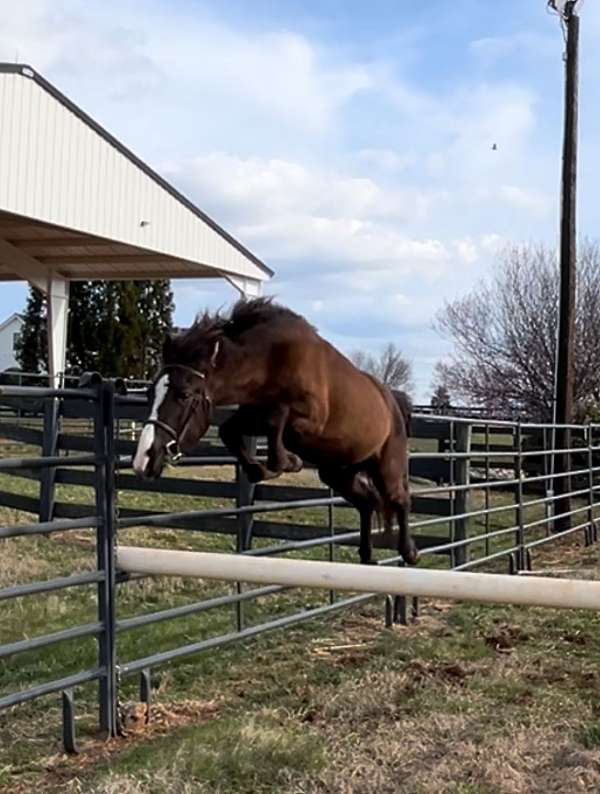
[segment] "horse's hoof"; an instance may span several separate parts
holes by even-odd
[[[250,464],[245,470],[248,479],[250,483],[255,484],[265,479],[266,479],[267,470],[263,466],[259,464]]]
[[[417,564],[420,557],[419,552],[417,548],[413,546],[409,550],[402,553],[402,556],[405,563],[412,566]]]
[[[303,460],[298,456],[294,454],[289,454],[288,471],[294,473],[300,472],[303,468]]]

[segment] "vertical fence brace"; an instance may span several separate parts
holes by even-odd
[[[44,400],[43,418],[42,457],[53,457],[57,454],[59,429],[60,402],[59,398],[51,397]],[[54,516],[56,466],[42,468],[40,477],[39,508],[39,522],[50,522]]]
[[[420,614],[420,602],[418,596],[413,596],[411,604],[411,616],[413,621],[415,621],[419,618]]]
[[[240,553],[251,548],[254,519],[253,513],[237,515],[237,538],[236,551]],[[236,467],[237,496],[236,501],[236,507],[243,507],[254,504],[255,485],[249,481],[248,477],[239,464]],[[239,601],[235,605],[236,625],[238,632],[244,628],[244,603]],[[245,437],[244,441],[251,456],[255,456],[257,452],[257,439],[253,437]],[[238,595],[242,593],[242,584],[239,582],[234,586]]]
[[[62,703],[62,723],[63,745],[65,752],[71,754],[77,754],[79,751],[76,740],[75,711],[73,689],[67,689],[62,691],[61,695]]]
[[[386,595],[384,602],[384,620],[386,628],[392,628],[394,623],[394,598],[390,595]]]
[[[145,715],[145,723],[148,724],[150,720],[151,705],[152,701],[151,682],[151,672],[150,668],[144,668],[140,674],[140,701],[146,706]]]
[[[455,435],[455,447],[457,452],[469,454],[471,447],[472,425],[459,423],[456,428]],[[456,485],[468,485],[470,481],[470,458],[461,456],[455,463],[454,481]],[[451,536],[453,541],[464,541],[468,536],[468,518],[462,518],[452,521]],[[454,492],[453,502],[456,516],[468,513],[469,493],[467,489]],[[469,554],[467,544],[463,543],[452,550],[452,563],[453,567],[467,563]]]
[[[588,525],[586,528],[586,534],[585,539],[586,545],[591,545],[595,542],[596,536],[596,527],[594,515],[595,493],[594,489],[593,452],[593,432],[592,423],[588,424],[586,433],[587,437],[587,453],[588,475]]]
[[[335,534],[335,521],[334,508],[333,503],[327,506],[328,524],[328,529],[330,538],[333,538]],[[331,541],[328,545],[328,558],[331,563],[335,560],[335,544]],[[336,600],[336,594],[333,589],[329,591],[329,600],[330,604],[334,604]],[[333,489],[329,488],[328,493],[329,498],[333,498],[335,495]]]
[[[517,549],[515,560],[517,566],[517,570],[526,570],[526,558],[524,520],[523,483],[523,450],[522,448],[523,442],[521,422],[519,419],[516,429],[515,443],[516,451],[514,462],[514,472],[517,482],[515,492],[517,506],[516,507],[516,519],[517,529],[515,538]]]

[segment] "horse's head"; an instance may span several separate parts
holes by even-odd
[[[137,450],[133,460],[133,469],[138,476],[154,479],[160,476],[168,460],[176,460],[182,453],[191,451],[210,427],[213,406],[212,393],[213,380],[220,348],[219,338],[209,338],[202,340],[194,346],[193,356],[187,355],[174,338],[168,337],[163,348],[163,367],[151,390],[151,412],[139,438]]]

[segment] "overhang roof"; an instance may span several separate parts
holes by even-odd
[[[36,269],[72,280],[230,277],[239,281],[259,282],[274,274],[267,266],[29,66],[0,63],[0,235],[0,280],[24,279]]]

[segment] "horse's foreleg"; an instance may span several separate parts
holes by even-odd
[[[276,474],[284,472],[297,472],[302,469],[303,463],[299,457],[286,449],[283,442],[284,430],[290,414],[290,406],[278,406],[266,414],[268,451],[267,456],[267,469]]]
[[[241,408],[219,427],[219,435],[222,442],[228,450],[238,461],[251,482],[257,482],[274,476],[264,465],[251,455],[244,438],[250,435],[261,435],[265,428],[259,426],[256,415],[247,410]]]

